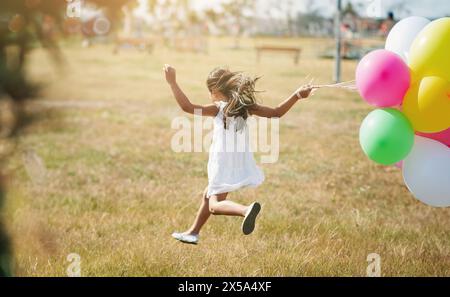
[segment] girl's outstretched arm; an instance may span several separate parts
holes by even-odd
[[[286,114],[298,100],[307,99],[316,88],[316,87],[310,85],[306,85],[301,87],[289,97],[281,103],[276,107],[270,107],[262,105],[256,104],[256,106],[250,110],[250,114],[270,118],[277,117],[279,118]]]
[[[176,72],[174,68],[167,64],[165,64],[164,67],[165,77],[167,82],[170,86],[174,96],[178,104],[182,110],[188,113],[193,114],[200,111],[202,116],[216,116],[219,110],[215,104],[203,105],[193,104],[184,93],[178,85],[176,81]]]

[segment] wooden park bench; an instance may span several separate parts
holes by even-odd
[[[261,56],[262,52],[273,52],[288,53],[293,54],[294,59],[294,63],[297,65],[299,62],[300,55],[301,53],[301,49],[299,48],[291,47],[287,47],[267,46],[258,46],[254,49],[256,49],[257,55],[257,60],[259,63]]]

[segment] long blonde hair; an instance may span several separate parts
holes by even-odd
[[[220,92],[227,97],[228,101],[224,109],[224,125],[227,129],[226,118],[241,118],[245,120],[248,118],[250,110],[256,105],[255,84],[259,77],[255,78],[252,78],[240,72],[233,72],[225,68],[215,68],[209,74],[206,82],[209,91],[212,92],[215,90]]]

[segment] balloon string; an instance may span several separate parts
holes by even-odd
[[[333,84],[314,85],[313,84],[313,88],[317,89],[324,88],[328,88],[343,89],[351,91],[357,91],[357,88],[354,80],[352,81],[350,81]]]

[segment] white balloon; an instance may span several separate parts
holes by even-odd
[[[450,207],[450,148],[440,142],[427,138],[416,136],[414,145],[411,152],[404,161],[403,166],[403,178],[408,188],[417,199],[428,205],[436,207]]]
[[[398,22],[391,30],[387,38],[386,42],[385,49],[393,52],[401,56],[404,61],[408,64],[408,59],[410,48],[412,44],[416,37],[419,33],[426,25],[430,23],[430,20],[422,17],[413,16],[404,19]]]

